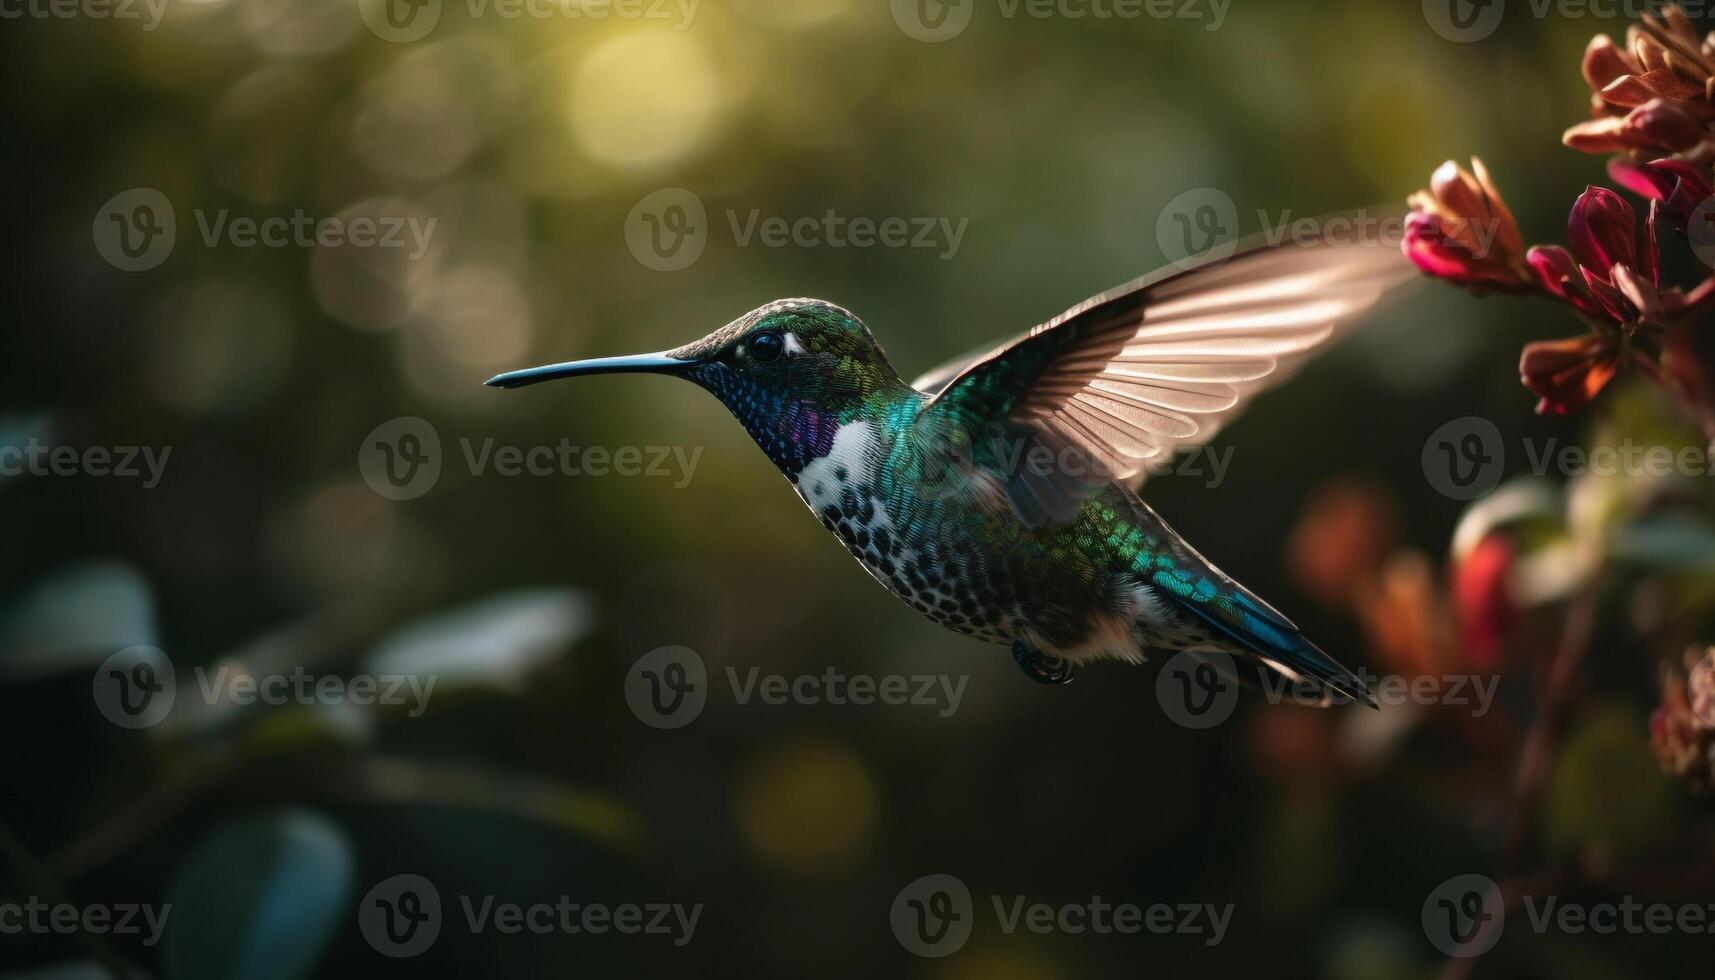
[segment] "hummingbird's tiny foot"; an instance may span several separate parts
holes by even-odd
[[[1021,641],[1015,641],[1012,648],[1015,660],[1024,673],[1034,681],[1041,684],[1062,684],[1069,683],[1074,679],[1076,672],[1076,665],[1067,659],[1042,653]]]

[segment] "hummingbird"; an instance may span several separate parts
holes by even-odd
[[[1134,664],[1184,651],[1250,683],[1282,682],[1319,704],[1374,701],[1363,681],[1317,647],[1286,617],[1211,563],[1170,527],[1136,492],[1151,468],[1207,441],[1249,401],[1340,335],[1415,273],[1397,250],[1377,245],[1288,242],[1243,250],[1223,260],[1164,270],[1098,295],[998,346],[967,354],[908,382],[897,373],[866,324],[847,308],[815,298],[772,301],[679,348],[653,353],[570,361],[499,374],[486,384],[504,389],[596,374],[651,373],[683,378],[711,392],[734,415],[821,523],[880,584],[925,617],[960,634],[1009,647],[1018,666],[1035,682],[1064,684],[1091,660],[1112,659]]]

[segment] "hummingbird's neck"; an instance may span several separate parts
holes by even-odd
[[[767,455],[788,477],[795,477],[807,465],[830,454],[840,428],[856,423],[893,424],[910,415],[924,395],[901,380],[885,363],[880,369],[814,386],[770,389],[756,384],[744,374],[716,362],[692,373],[691,378],[722,401]]]

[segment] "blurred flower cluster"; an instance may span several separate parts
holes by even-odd
[[[1379,486],[1337,482],[1311,502],[1288,557],[1306,590],[1357,620],[1380,661],[1409,681],[1453,675],[1494,680],[1493,712],[1486,715],[1416,699],[1386,727],[1360,718],[1338,720],[1343,758],[1408,757],[1432,765],[1451,751],[1467,759],[1460,790],[1474,814],[1502,806],[1507,814],[1501,872],[1526,878],[1575,866],[1582,877],[1613,878],[1630,873],[1619,858],[1641,856],[1645,839],[1674,822],[1673,786],[1639,764],[1653,757],[1681,791],[1715,791],[1715,655],[1707,632],[1715,616],[1715,521],[1696,466],[1568,469],[1563,487],[1548,478],[1545,466],[1472,503],[1455,529],[1446,562],[1401,543],[1393,500]],[[1518,369],[1541,414],[1568,415],[1589,406],[1627,370],[1641,377],[1602,400],[1587,454],[1644,446],[1706,458],[1715,426],[1715,32],[1703,38],[1678,6],[1630,27],[1624,47],[1598,36],[1586,48],[1582,71],[1593,93],[1591,118],[1568,129],[1563,143],[1582,152],[1609,155],[1607,186],[1587,186],[1570,206],[1565,243],[1530,244],[1483,161],[1445,162],[1411,198],[1403,252],[1422,272],[1467,290],[1547,298],[1585,325],[1575,336],[1525,343]],[[1433,728],[1439,737],[1430,744],[1412,733]]]
[[[1433,174],[1430,188],[1413,195],[1403,248],[1408,258],[1427,274],[1475,290],[1539,294],[1564,304],[1589,325],[1583,336],[1526,344],[1519,364],[1522,381],[1539,399],[1538,412],[1566,414],[1586,406],[1624,366],[1630,363],[1673,393],[1715,442],[1715,359],[1705,327],[1715,313],[1715,274],[1676,284],[1668,271],[1697,265],[1682,253],[1692,253],[1706,265],[1715,260],[1715,210],[1710,207],[1715,138],[1715,32],[1700,41],[1693,25],[1678,7],[1669,7],[1661,20],[1647,15],[1629,30],[1626,50],[1601,35],[1587,49],[1582,69],[1593,90],[1593,118],[1567,130],[1565,144],[1585,152],[1618,154],[1607,168],[1613,181],[1649,202],[1644,220],[1624,197],[1607,187],[1589,186],[1573,205],[1568,224],[1568,244],[1525,247],[1522,232],[1480,159],[1467,171],[1450,160]],[[1661,227],[1691,247],[1663,256]]]
[[[1466,506],[1444,556],[1412,543],[1403,517],[1405,501],[1385,483],[1354,475],[1337,476],[1312,492],[1291,535],[1285,558],[1292,577],[1307,595],[1356,622],[1382,676],[1371,683],[1385,709],[1380,712],[1257,712],[1251,749],[1260,770],[1273,775],[1282,805],[1313,826],[1318,808],[1364,781],[1409,771],[1440,789],[1453,817],[1476,833],[1501,835],[1497,873],[1515,882],[1564,873],[1593,881],[1618,881],[1648,868],[1654,842],[1685,838],[1682,822],[1698,803],[1689,797],[1715,790],[1715,650],[1698,640],[1715,615],[1715,515],[1703,476],[1687,472],[1592,468],[1563,482],[1536,475],[1520,475]],[[1667,396],[1647,383],[1619,385],[1590,437],[1588,453],[1605,455],[1630,444],[1664,445],[1698,438]]]
[[[1715,788],[1715,648],[1700,650],[1694,647],[1685,654],[1682,671],[1667,667],[1662,704],[1651,717],[1651,742],[1665,771],[1686,781],[1689,785],[1705,791]]]

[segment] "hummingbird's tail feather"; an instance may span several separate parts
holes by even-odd
[[[1207,602],[1186,602],[1183,607],[1204,624],[1214,627],[1228,642],[1227,652],[1255,670],[1236,669],[1237,679],[1299,702],[1324,706],[1359,701],[1377,709],[1378,705],[1362,678],[1340,665],[1277,613],[1240,587],[1234,592]]]

